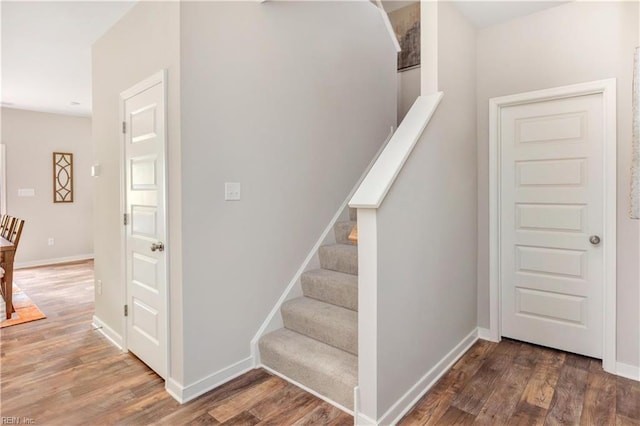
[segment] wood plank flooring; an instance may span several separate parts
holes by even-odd
[[[90,325],[93,312],[93,262],[82,263],[20,270],[16,271],[16,282],[48,316],[45,320],[8,327],[0,331],[0,416],[31,419],[39,425],[143,425],[152,424],[169,425],[202,424],[221,425],[353,425],[352,417],[289,383],[261,369],[253,370],[186,404],[180,405],[164,391],[164,382],[133,355],[121,353]],[[404,425],[501,424],[527,425],[548,424],[615,425],[640,425],[640,383],[604,373],[596,360],[509,340],[496,344],[479,340],[400,422]]]
[[[47,315],[46,319],[5,328],[0,331],[0,417],[5,418],[19,417],[22,425],[30,421],[40,425],[108,425],[112,424],[135,425],[158,424],[167,425],[200,424],[221,425],[278,425],[301,424],[352,425],[352,417],[312,395],[261,369],[254,370],[184,405],[179,404],[165,392],[163,380],[132,355],[120,352],[91,326],[93,311],[93,262],[15,270],[15,281]]]
[[[401,421],[399,425],[443,425],[460,424],[507,425],[640,425],[640,383],[606,373],[601,368],[602,361],[506,339],[498,344],[480,340],[436,384]]]

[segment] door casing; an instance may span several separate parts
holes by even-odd
[[[167,379],[171,377],[171,361],[170,357],[171,351],[170,318],[171,314],[170,307],[170,279],[169,268],[171,247],[168,230],[168,173],[164,172],[165,177],[162,183],[164,194],[165,221],[161,224],[164,228],[165,240],[165,253],[166,259],[164,272],[166,277],[165,314],[166,319],[164,324],[166,339],[165,355],[166,363],[165,370]],[[119,117],[121,123],[125,121],[125,100],[142,92],[159,83],[162,85],[163,101],[165,118],[168,114],[167,95],[167,70],[161,70],[124,91],[120,93],[119,102]],[[123,220],[123,216],[126,211],[126,135],[120,131],[120,219]],[[123,307],[128,303],[128,288],[126,272],[126,229],[121,221],[121,263],[120,267],[123,297],[122,302]],[[128,353],[128,332],[127,319],[123,314],[122,318],[123,330],[123,351]],[[166,136],[164,150],[165,171],[167,169],[167,157],[168,145],[167,118],[164,122]]]
[[[501,243],[500,218],[501,194],[501,148],[500,125],[501,109],[505,107],[593,94],[601,94],[603,103],[604,140],[603,144],[604,190],[604,227],[603,250],[604,254],[603,319],[603,367],[605,371],[616,374],[616,201],[617,166],[616,155],[617,151],[616,120],[616,78],[607,79],[493,98],[489,100],[489,195],[490,217],[489,231],[490,253],[489,285],[490,291],[490,327],[486,337],[494,341],[500,341],[502,336],[501,325],[501,267],[500,263]]]

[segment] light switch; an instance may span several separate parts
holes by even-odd
[[[236,182],[226,182],[225,185],[225,201],[231,201],[240,200],[241,192],[241,184]]]
[[[35,196],[35,190],[32,188],[21,188],[23,189],[18,189],[18,196],[21,197],[31,197]]]

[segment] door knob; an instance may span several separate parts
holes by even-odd
[[[151,246],[151,251],[153,252],[158,251],[163,252],[164,250],[164,244],[161,242],[157,242],[159,243],[153,243]]]
[[[593,235],[589,237],[589,242],[593,245],[597,245],[601,242],[601,238],[597,235]]]

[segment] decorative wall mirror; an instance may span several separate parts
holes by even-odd
[[[54,183],[53,190],[53,199],[54,203],[68,203],[73,202],[73,153],[67,153],[53,152],[53,179]]]

